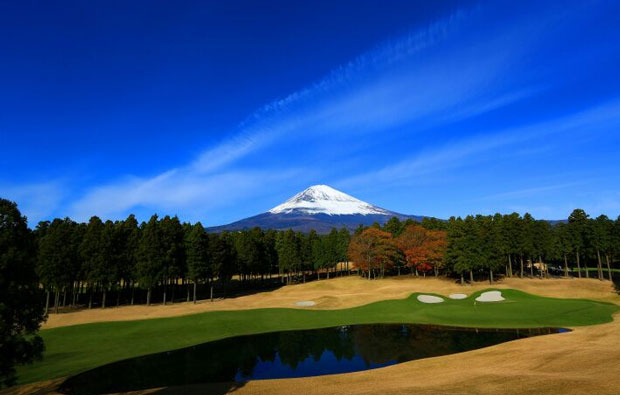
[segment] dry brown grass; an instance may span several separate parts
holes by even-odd
[[[250,381],[233,393],[240,394],[289,394],[293,393],[316,394],[476,394],[484,393],[523,394],[618,394],[620,386],[618,371],[620,360],[620,323],[617,314],[613,323],[590,327],[577,328],[573,332],[525,339],[469,352],[414,361],[374,370],[345,374],[294,379]],[[153,391],[158,393],[199,392],[209,390],[208,386],[186,388],[172,388]]]
[[[432,292],[446,295],[455,292],[470,292],[491,287],[488,282],[479,282],[469,286],[461,286],[452,281],[440,278],[418,278],[407,276],[370,281],[354,276],[349,276],[288,286],[272,291],[234,298],[217,300],[212,303],[208,301],[202,301],[196,304],[186,303],[147,306],[143,305],[114,307],[105,309],[84,310],[60,314],[50,314],[48,321],[43,325],[44,329],[63,326],[95,322],[133,320],[177,316],[219,310],[232,310],[274,307],[284,307],[295,308],[295,301],[313,300],[317,303],[312,309],[339,309],[362,305],[380,300],[405,298],[414,292]],[[513,279],[504,279],[492,286],[498,288],[513,288],[540,295],[567,298],[585,298],[611,301],[620,300],[613,292],[611,282],[585,279]]]
[[[470,394],[491,393],[514,394],[618,394],[620,386],[618,367],[620,363],[620,315],[616,313],[614,322],[602,325],[574,328],[573,332],[524,339],[464,353],[413,361],[384,368],[354,373],[293,379],[251,381],[233,390],[235,394],[410,394]],[[386,299],[403,298],[414,292],[432,292],[446,295],[453,292],[469,292],[490,287],[488,283],[477,283],[472,286],[462,287],[448,280],[430,278],[418,279],[408,277],[371,281],[350,277],[285,287],[275,291],[211,303],[181,304],[170,306],[137,306],[75,312],[52,317],[47,327],[99,321],[138,319],[188,314],[214,310],[229,310],[262,307],[293,307],[293,302],[301,300],[316,300],[316,309],[332,309],[350,307]],[[507,279],[493,286],[500,288],[513,288],[544,296],[570,298],[587,298],[620,304],[620,299],[610,283],[596,280],[569,280]],[[226,385],[200,385],[143,391],[138,393],[222,393]],[[20,388],[21,393],[29,393],[28,389],[52,389],[53,383]]]

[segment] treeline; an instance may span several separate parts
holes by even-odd
[[[154,215],[146,222],[139,223],[132,214],[122,221],[104,221],[94,216],[86,223],[79,223],[67,218],[40,222],[31,233],[38,277],[45,294],[45,310],[71,305],[101,306],[141,303],[187,301],[213,297],[214,287],[221,290],[233,279],[247,287],[258,288],[277,281],[289,283],[324,276],[328,278],[338,265],[347,272],[352,268],[368,279],[407,272],[413,275],[449,275],[464,281],[484,277],[493,282],[495,276],[549,276],[549,268],[562,268],[563,275],[591,276],[591,268],[595,268],[595,278],[610,279],[620,243],[620,218],[614,221],[602,215],[592,220],[582,209],[572,211],[568,221],[555,223],[535,219],[529,214],[453,217],[446,221],[430,218],[420,221],[391,219],[385,225],[361,226],[351,235],[347,229],[334,229],[328,234],[253,229],[236,232],[209,233],[199,224],[183,223],[176,217]]]
[[[394,217],[382,227],[378,223],[369,228],[358,228],[352,241],[349,256],[361,265],[361,270],[367,270],[369,276],[378,267],[381,273],[400,273],[401,268],[408,267],[417,275],[419,271],[438,273],[459,277],[462,283],[467,276],[472,283],[475,277],[485,276],[492,282],[498,272],[508,277],[517,276],[548,276],[552,267],[565,276],[575,272],[578,277],[590,278],[591,268],[595,270],[594,278],[612,280],[612,266],[620,254],[620,216],[614,221],[603,215],[593,219],[583,210],[577,209],[572,212],[567,221],[561,221],[553,224],[545,220],[536,220],[529,213],[522,216],[516,213],[506,215],[451,217],[448,221],[426,218],[418,225],[410,220],[403,222]],[[445,234],[445,245],[442,239]]]
[[[46,294],[46,312],[50,305],[57,311],[58,307],[83,303],[92,308],[95,294],[101,307],[111,304],[109,298],[111,293],[115,299],[111,302],[119,306],[122,297],[125,303],[134,304],[138,293],[147,305],[151,304],[155,290],[164,304],[180,299],[196,301],[198,285],[206,285],[212,290],[209,296],[213,298],[213,283],[225,284],[235,277],[244,282],[263,280],[276,274],[288,282],[297,277],[304,281],[306,274],[329,273],[340,262],[345,261],[349,240],[349,232],[344,228],[339,231],[335,229],[323,236],[313,231],[308,234],[298,232],[265,230],[258,228],[236,232],[207,233],[201,224],[181,223],[177,217],[166,216],[160,219],[156,214],[141,224],[131,214],[127,219],[120,221],[104,221],[94,216],[87,223],[78,223],[68,218],[40,222],[33,233],[37,252],[36,270]],[[87,300],[79,301],[84,296]]]

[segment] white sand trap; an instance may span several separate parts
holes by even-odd
[[[501,291],[487,291],[489,292],[484,292],[478,297],[474,300],[481,302],[496,302],[505,300],[506,299],[501,296]]]
[[[294,303],[297,306],[303,306],[305,307],[317,305],[316,304],[314,301],[299,301]]]
[[[417,300],[423,303],[440,303],[444,301],[441,297],[434,296],[430,295],[418,295],[417,298]]]
[[[467,296],[466,294],[458,293],[452,293],[454,294],[450,294],[449,297],[450,299],[454,299],[458,300],[467,298]]]

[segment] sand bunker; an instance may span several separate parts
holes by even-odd
[[[475,300],[479,302],[496,302],[505,300],[506,299],[501,296],[501,291],[487,291],[489,292],[484,292],[478,297]]]
[[[299,301],[294,303],[297,306],[303,306],[307,307],[308,306],[313,306],[317,304],[313,301]]]
[[[434,296],[430,295],[418,295],[417,298],[417,300],[423,303],[440,303],[444,301],[441,297]]]
[[[454,294],[450,294],[449,297],[450,299],[454,299],[458,300],[467,298],[467,295],[462,293],[452,293]]]

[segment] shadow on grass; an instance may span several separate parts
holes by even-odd
[[[191,395],[215,394],[215,395],[226,394],[234,391],[244,386],[246,382],[228,382],[226,383],[212,383],[192,385],[165,388],[158,390],[152,393],[159,394],[187,394]]]

